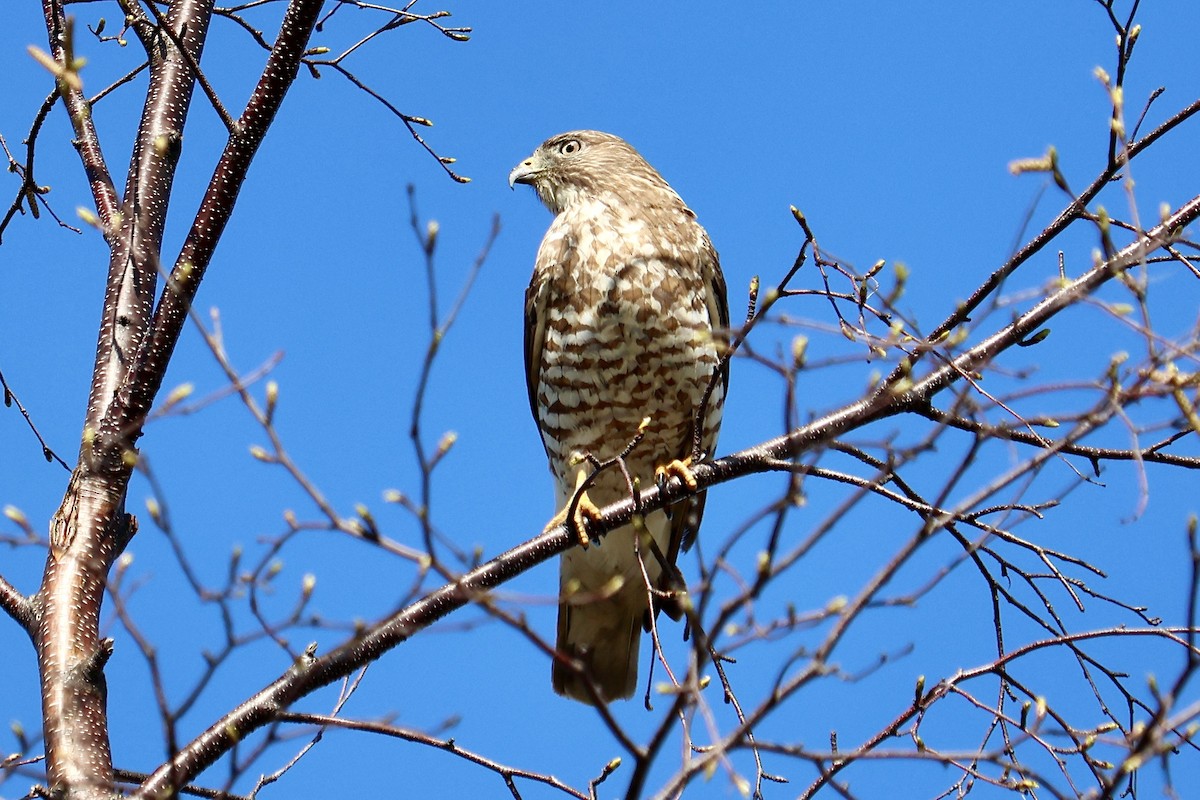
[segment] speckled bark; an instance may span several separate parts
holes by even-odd
[[[296,73],[322,4],[319,0],[292,0],[281,33],[254,94],[230,139],[167,286],[154,304],[163,262],[160,252],[162,233],[196,77],[179,45],[198,63],[211,18],[212,0],[174,0],[164,18],[176,37],[165,36],[144,16],[133,24],[151,59],[148,93],[129,167],[126,196],[118,207],[86,99],[68,91],[63,98],[77,136],[79,153],[91,181],[111,257],[79,461],[51,527],[51,547],[41,587],[32,605],[36,610],[34,637],[41,671],[47,771],[52,795],[73,800],[94,800],[116,797],[107,727],[104,667],[113,645],[99,638],[98,628],[105,576],[135,529],[123,509],[137,441],[186,318],[186,312],[231,212],[251,161]],[[64,12],[60,0],[44,0],[52,55],[64,60]]]
[[[66,90],[59,86],[63,102],[67,110],[74,134],[74,144],[83,164],[97,209],[101,224],[107,229],[115,218],[118,206],[117,194],[101,149],[88,102],[81,91]],[[50,55],[59,63],[66,63],[66,17],[61,0],[43,0],[43,13],[47,30]]]
[[[135,375],[123,385],[111,411],[118,416],[144,418],[158,390],[193,299],[217,244],[230,218],[249,166],[299,69],[302,57],[322,6],[321,0],[292,0],[284,16],[276,42],[257,84],[222,154],[154,314],[150,335],[140,348]]]
[[[98,626],[105,576],[122,536],[117,532],[124,519],[119,509],[123,501],[124,483],[95,476],[85,476],[77,469],[51,528],[51,547],[40,593],[41,615],[36,637],[42,688],[43,713],[49,783],[54,794],[69,798],[105,798],[113,796],[113,774],[108,735],[103,667],[112,647],[99,639]]]
[[[161,263],[161,243],[174,177],[182,146],[182,131],[189,110],[196,81],[187,61],[169,37],[152,29],[143,38],[150,57],[150,72],[146,100],[131,158],[118,224],[108,232],[111,253],[107,286],[97,346],[97,354],[85,425],[97,431],[108,410],[108,404],[125,381],[129,380],[137,353],[149,327]],[[212,12],[212,0],[183,0],[173,3],[166,15],[167,22],[191,56],[192,63],[199,63]],[[131,420],[126,419],[120,427],[128,430]]]
[[[46,763],[51,792],[65,798],[112,798],[115,794],[107,724],[103,668],[112,646],[99,638],[99,619],[106,573],[131,534],[131,521],[124,513],[124,500],[131,469],[128,454],[140,433],[144,417],[112,415],[110,405],[121,384],[130,378],[135,353],[148,332],[156,284],[162,231],[178,156],[179,135],[187,115],[195,79],[178,50],[165,36],[147,26],[146,49],[150,57],[149,89],[130,164],[126,195],[117,210],[112,207],[113,190],[86,99],[68,92],[63,96],[111,250],[109,272],[79,461],[51,527],[51,549],[37,599],[39,614],[34,636],[41,674]],[[167,21],[198,60],[211,15],[211,1],[184,0],[171,6]],[[63,60],[64,10],[59,2],[48,1],[45,8],[52,54]]]

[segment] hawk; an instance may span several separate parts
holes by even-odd
[[[705,497],[693,496],[645,517],[642,538],[633,524],[615,530],[589,547],[583,518],[598,516],[598,508],[630,496],[629,480],[619,468],[604,469],[584,488],[593,468],[589,458],[603,462],[619,456],[640,436],[623,461],[629,476],[644,486],[664,475],[678,475],[694,487],[689,465],[698,440],[700,453],[711,454],[715,446],[728,379],[724,340],[728,327],[726,289],[715,249],[690,208],[632,146],[614,135],[584,129],[550,137],[510,173],[509,182],[530,184],[555,217],[538,250],[525,305],[525,352],[529,400],[555,480],[558,513],[550,526],[563,522],[574,502],[572,525],[583,544],[562,554],[556,654],[551,670],[554,691],[589,704],[631,697],[635,690],[641,629],[659,607],[672,608],[669,591],[679,585],[674,560],[695,539]]]

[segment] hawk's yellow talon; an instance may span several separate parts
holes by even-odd
[[[660,484],[673,477],[679,477],[689,489],[695,491],[698,487],[698,483],[691,469],[692,460],[690,456],[682,460],[676,459],[656,469],[656,481]]]
[[[601,509],[592,502],[584,491],[575,504],[575,511],[568,525],[569,531],[576,536],[580,547],[587,548],[591,542],[586,532],[586,520],[598,520],[602,518]],[[558,512],[547,525],[544,529],[544,533],[566,522],[570,503]]]
[[[546,526],[543,532],[548,532],[557,526],[568,522],[567,515],[573,503],[576,508],[568,525],[569,530],[575,535],[581,547],[587,548],[591,542],[586,532],[586,520],[598,520],[602,518],[601,509],[592,502],[585,491],[580,491],[588,475],[585,470],[579,470],[577,474],[575,494],[578,498],[569,500],[564,508],[560,509]]]

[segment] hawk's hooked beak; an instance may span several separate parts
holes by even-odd
[[[510,189],[513,189],[517,183],[529,184],[532,185],[535,181],[537,176],[542,170],[543,166],[539,157],[536,154],[523,161],[512,170],[509,175],[509,181]]]

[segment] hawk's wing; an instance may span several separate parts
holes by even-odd
[[[719,365],[707,408],[699,411],[700,424],[703,431],[709,410],[714,405],[720,408],[728,386],[729,376],[729,363],[725,356],[728,344],[729,320],[726,283],[720,269],[718,256],[708,237],[704,236],[699,267],[704,278],[705,300],[714,339],[719,343],[718,351]],[[660,584],[661,589],[668,592],[686,587],[675,565],[680,553],[690,548],[696,537],[704,511],[706,495],[702,493],[674,504],[667,509],[671,524],[669,544]],[[681,459],[692,455],[696,436],[694,422],[678,453]],[[677,602],[668,600],[655,605],[677,621],[683,611]],[[715,444],[714,437],[701,438],[701,449],[707,457],[712,457]]]
[[[544,446],[549,454],[543,434],[541,421],[539,417],[537,396],[543,345],[545,340],[547,298],[549,294],[549,282],[544,279],[544,272],[540,269],[542,257],[540,250],[534,272],[525,296],[525,319],[524,348],[528,396],[531,412]]]

